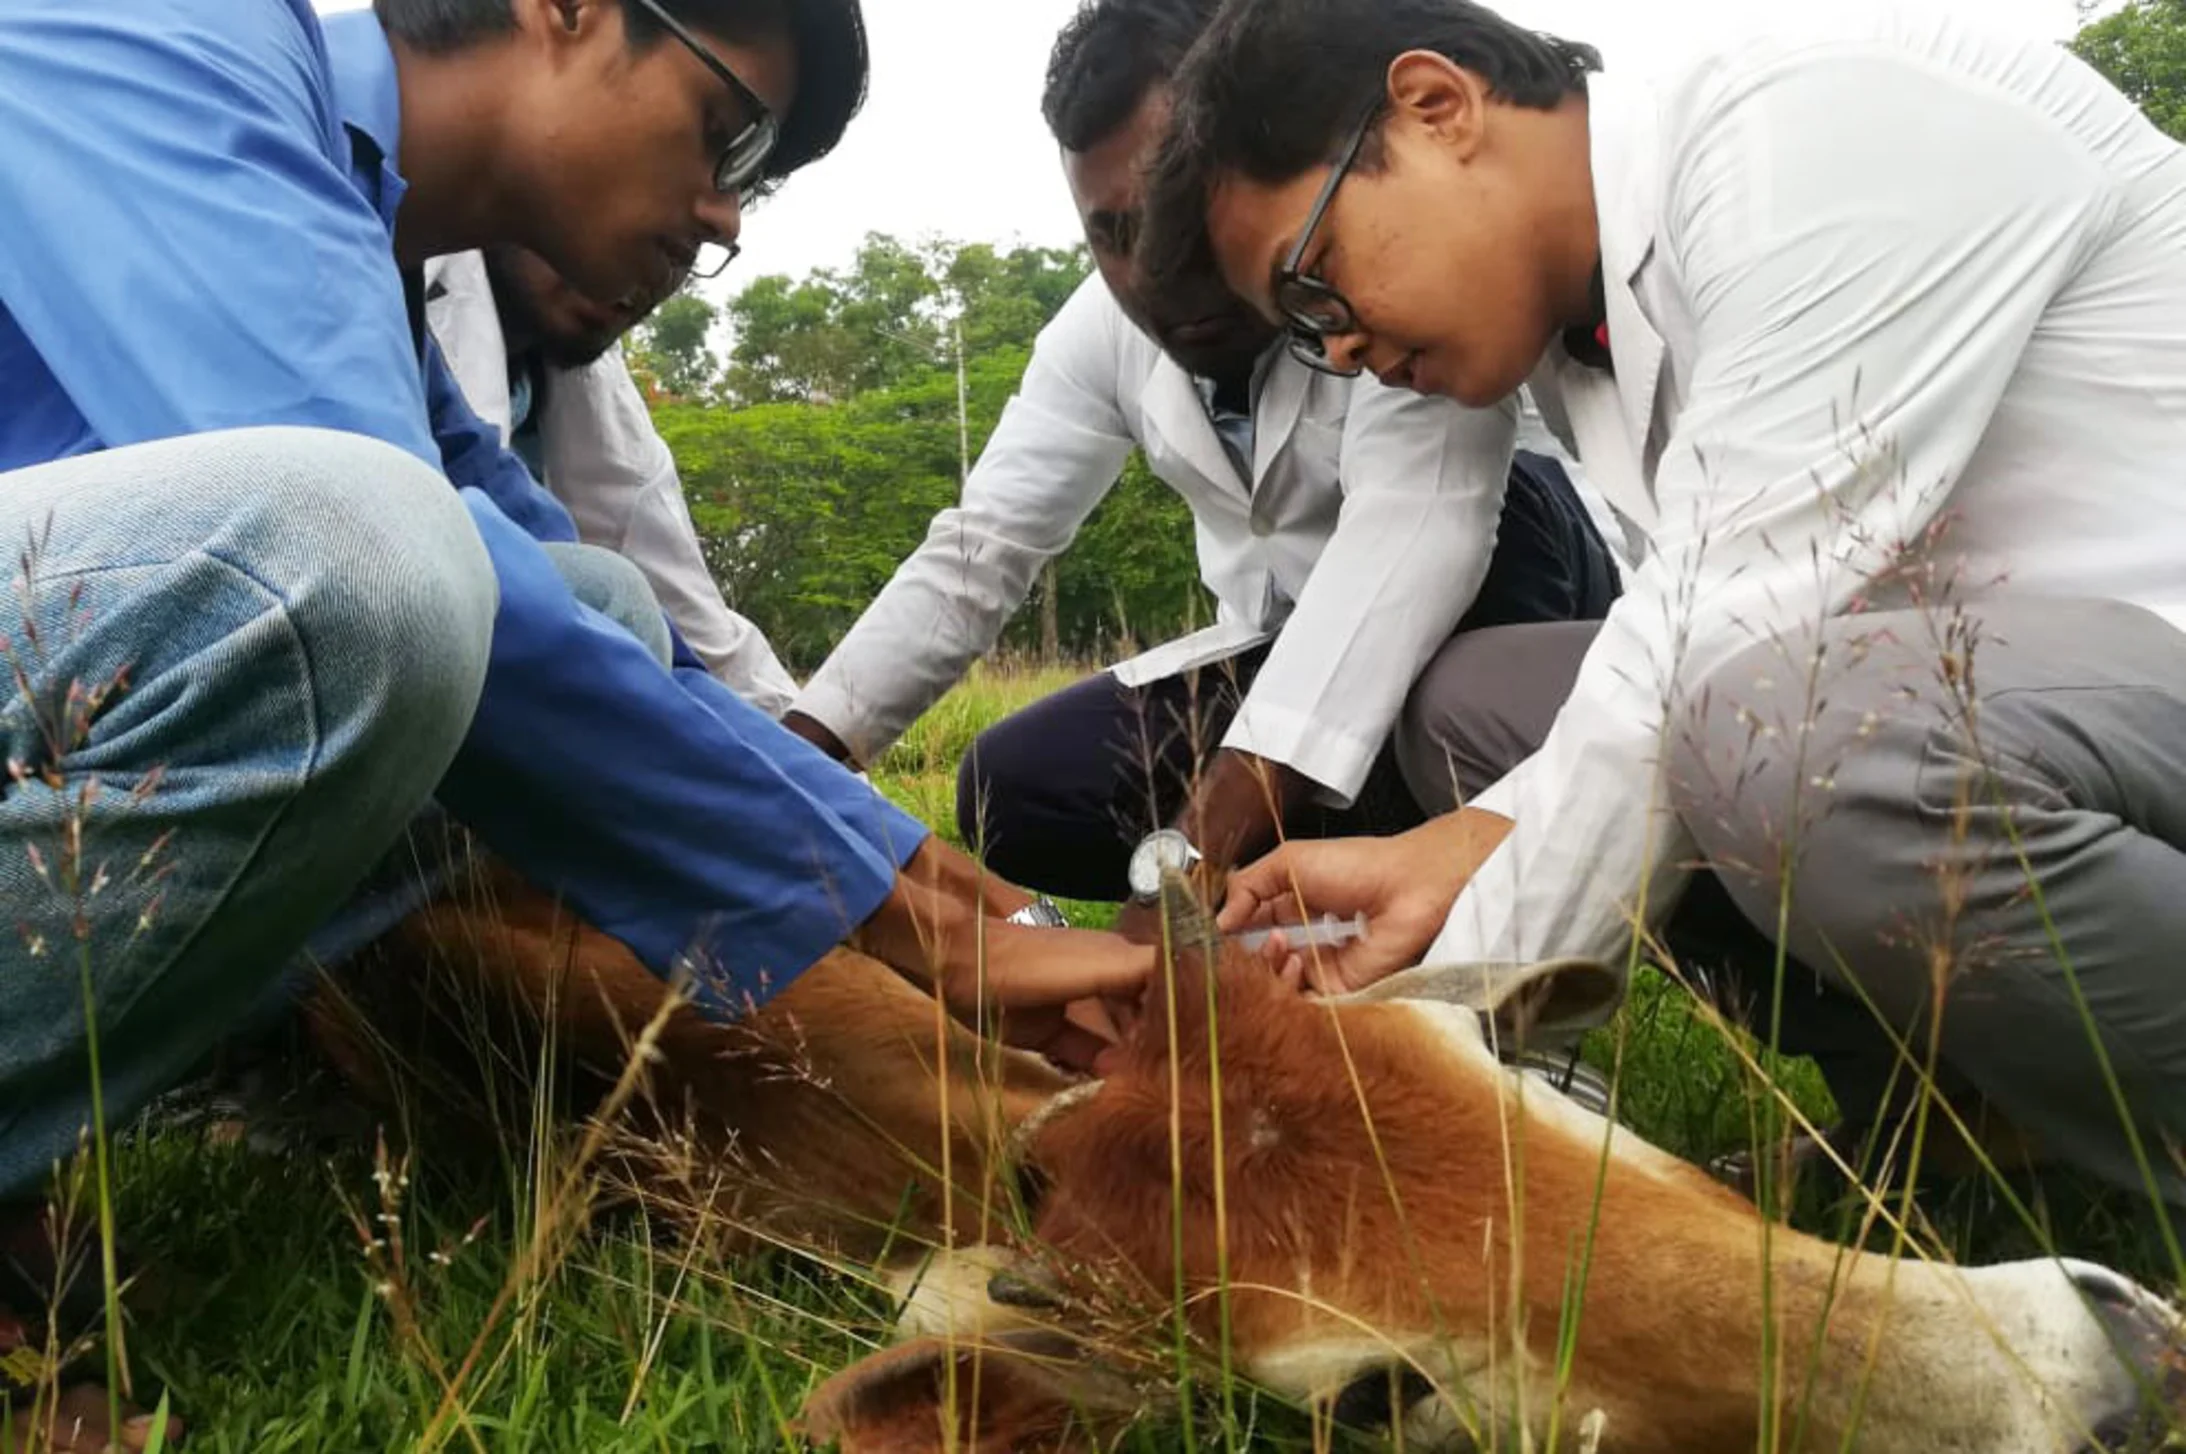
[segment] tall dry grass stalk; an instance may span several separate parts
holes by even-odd
[[[100,717],[132,687],[128,665],[89,683],[61,666],[91,623],[81,577],[56,591],[46,585],[51,519],[28,536],[16,559],[17,630],[0,636],[0,655],[27,721],[28,756],[11,754],[5,767],[11,792],[44,794],[56,809],[52,841],[25,840],[21,848],[39,885],[53,898],[50,906],[25,906],[16,926],[26,958],[35,964],[65,964],[77,983],[84,1028],[91,1116],[85,1153],[56,1175],[45,1224],[58,1280],[49,1305],[59,1308],[73,1264],[83,1202],[90,1202],[104,1308],[98,1341],[104,1348],[109,1426],[120,1428],[120,1407],[132,1384],[121,1305],[123,1286],[117,1250],[112,1139],[107,1110],[100,1021],[99,973],[120,968],[97,960],[102,952],[126,959],[158,922],[171,865],[171,835],[161,835],[123,864],[104,853],[95,810],[105,791],[97,775],[70,771],[70,760],[87,746]],[[94,1339],[88,1332],[65,1348],[57,1316],[50,1318],[43,1377],[32,1401],[30,1443],[51,1436],[40,1413],[57,1407],[62,1369]],[[158,792],[165,774],[157,767],[142,775],[126,796],[130,807],[142,806]],[[130,923],[119,944],[94,945],[102,920]]]

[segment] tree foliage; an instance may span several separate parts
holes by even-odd
[[[2083,24],[2073,44],[2073,50],[2107,78],[2142,109],[2159,128],[2174,138],[2186,140],[2186,0],[2129,0],[2121,9]]]
[[[725,402],[742,405],[798,401],[826,403],[906,382],[953,355],[955,326],[961,325],[966,357],[977,358],[999,349],[1026,348],[1088,270],[1082,249],[1018,248],[1001,254],[989,245],[934,242],[913,246],[886,235],[870,234],[848,270],[818,269],[800,281],[773,275],[753,281],[725,310],[737,340],[721,387]]]
[[[785,659],[802,670],[816,666],[926,534],[931,518],[958,498],[957,414],[954,372],[932,368],[898,386],[869,391],[841,404],[775,403],[732,411],[678,403],[657,409],[655,419],[676,455],[711,567],[731,601],[765,630]],[[1056,617],[1062,648],[1079,657],[1112,653],[1130,641],[1165,634],[1205,619],[1187,507],[1135,459],[1055,571]],[[967,371],[972,449],[981,447],[1022,373],[1026,352],[1012,349],[975,361]],[[1021,612],[1005,641],[1027,651],[1037,644],[1036,624]]]
[[[1035,337],[1089,271],[1083,251],[932,243],[914,246],[876,234],[847,269],[756,279],[725,309],[737,338],[712,403],[683,390],[656,405],[655,419],[676,457],[710,563],[731,602],[764,629],[785,659],[801,671],[816,667],[960,492],[956,340],[961,330],[969,443],[975,459],[1022,376]],[[1157,639],[1208,619],[1188,509],[1135,458],[1049,578],[1058,642],[1072,656],[1110,655],[1136,641]],[[1012,623],[1004,643],[1028,651],[1038,644],[1038,624],[1029,610]]]
[[[718,311],[700,295],[685,289],[663,302],[637,331],[632,360],[636,370],[649,378],[658,391],[677,398],[703,397],[710,388],[720,365],[708,346],[708,337]]]

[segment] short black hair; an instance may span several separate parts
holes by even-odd
[[[797,52],[796,101],[780,120],[780,136],[761,183],[776,183],[831,152],[862,105],[869,77],[869,57],[860,0],[661,0],[677,20],[706,33],[739,40],[787,33]],[[374,11],[389,36],[430,54],[444,54],[514,32],[513,0],[374,0]],[[657,43],[665,32],[642,5],[624,4],[624,21],[631,45],[643,49]]]
[[[1041,110],[1052,133],[1065,151],[1086,152],[1117,132],[1134,114],[1148,93],[1174,74],[1215,15],[1221,0],[1086,0],[1059,35],[1051,53]]]
[[[1586,89],[1586,74],[1602,67],[1595,49],[1523,28],[1472,0],[1230,0],[1173,78],[1175,103],[1168,134],[1151,171],[1136,263],[1147,286],[1157,292],[1212,267],[1205,218],[1214,182],[1227,173],[1267,185],[1286,181],[1333,161],[1385,86],[1391,62],[1410,50],[1432,51],[1482,78],[1498,100],[1543,111]],[[1379,163],[1380,150],[1371,137],[1355,165],[1369,172]]]

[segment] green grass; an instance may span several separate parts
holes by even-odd
[[[118,1220],[125,1245],[151,1274],[131,1295],[130,1357],[139,1389],[166,1387],[191,1426],[191,1450],[262,1454],[352,1454],[359,1450],[636,1451],[754,1450],[781,1444],[781,1428],[808,1389],[882,1338],[890,1310],[860,1285],[783,1256],[724,1267],[691,1261],[641,1217],[606,1215],[540,1274],[520,1273],[537,1203],[521,1147],[501,1167],[437,1161],[425,1142],[413,1181],[383,1199],[368,1149],[313,1163],[173,1133],[127,1137],[117,1155]],[[1607,1066],[1622,1054],[1625,1119],[1657,1143],[1698,1160],[1751,1142],[1764,1088],[1668,978],[1645,973],[1617,1025],[1589,1042],[1588,1056]],[[975,673],[878,764],[877,781],[936,827],[954,828],[954,765],[980,727],[1071,679],[1067,672]],[[2037,1204],[2058,1244],[2160,1281],[2162,1258],[2144,1231],[2109,1199],[2063,1187]],[[1978,1191],[1940,1200],[1945,1238],[1967,1255],[2029,1255],[2040,1246]],[[1301,1418],[1244,1401],[1232,1442],[1267,1449],[1316,1448]],[[1769,1070],[1809,1115],[1826,1116],[1827,1098],[1810,1066],[1770,1063]],[[1823,1229],[1837,1224],[1837,1210],[1810,1198],[1799,1217]],[[1150,1423],[1131,1447],[1173,1448],[1173,1430]],[[474,1365],[452,1397],[446,1381],[469,1357]],[[394,1270],[390,1232],[399,1231],[404,1265]]]
[[[1049,666],[997,670],[981,665],[910,727],[873,767],[874,782],[903,808],[957,842],[957,765],[970,751],[979,732],[1014,711],[1079,680],[1084,673],[1074,668]]]

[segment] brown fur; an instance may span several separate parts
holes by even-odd
[[[1041,1059],[982,1041],[945,1016],[934,999],[872,959],[838,949],[738,1025],[714,1024],[686,1005],[669,1012],[624,1146],[641,1152],[629,1170],[659,1194],[664,1176],[706,1222],[755,1236],[867,1256],[895,1237],[979,1239],[1003,1209],[993,1194],[997,1155],[1014,1126],[1068,1083]],[[316,1040],[353,1082],[390,1107],[401,1098],[494,1135],[527,1125],[551,1022],[553,1057],[567,1083],[564,1113],[587,1114],[629,1062],[631,1045],[664,1004],[668,989],[617,942],[584,925],[504,870],[487,869],[477,884],[416,914],[315,995],[309,1012]],[[943,1164],[958,1195],[944,1198]]]
[[[1753,1207],[1697,1170],[1635,1144],[1604,1161],[1602,1135],[1547,1111],[1550,1094],[1535,1086],[1528,1107],[1487,1057],[1459,1058],[1415,1009],[1398,1004],[1322,1005],[1281,992],[1249,963],[1215,974],[1211,1010],[1207,976],[1188,958],[1177,977],[1175,1041],[1159,1008],[1095,1097],[1039,1133],[1030,1153],[1050,1185],[1036,1221],[1036,1239],[1086,1284],[1123,1282],[1165,1307],[1176,1279],[1171,1126],[1180,1127],[1182,1279],[1196,1332],[1211,1343],[1218,1333],[1217,1266],[1226,1257],[1231,1344],[1240,1363],[1321,1337],[1355,1337],[1361,1324],[1401,1340],[1443,1337],[1511,1361],[1513,1313],[1524,1319],[1523,1345],[1539,1369],[1552,1368],[1570,1281],[1591,1235],[1592,1251],[1576,1346],[1575,1384],[1590,1407],[1604,1408],[1616,1450],[1725,1451],[1754,1448],[1760,1417],[1764,1228]],[[1840,1249],[1777,1227],[1770,1252],[1786,1414],[1801,1397],[1816,1329],[1828,1328],[1817,1379],[1855,1380],[1887,1300],[1878,1293],[1887,1265],[1870,1257],[1847,1273]],[[1227,1220],[1215,1216],[1218,1165]]]

